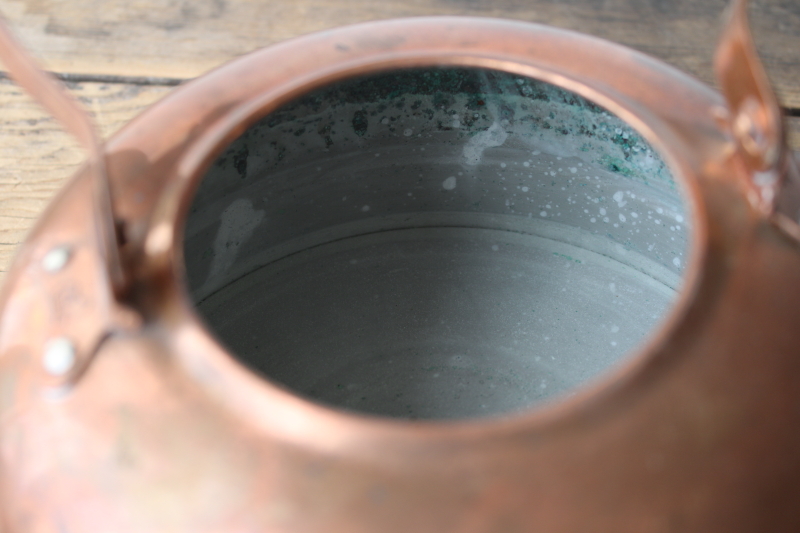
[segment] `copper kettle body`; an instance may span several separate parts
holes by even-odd
[[[786,147],[779,108],[752,48],[743,3],[735,3],[715,63],[723,96],[653,59],[598,39],[532,24],[472,18],[423,18],[369,23],[302,37],[250,54],[176,90],[101,146],[84,116],[4,37],[1,43],[8,69],[84,143],[90,159],[54,200],[18,253],[0,298],[0,529],[10,532],[98,531],[473,532],[518,531],[797,531],[800,527],[800,332],[792,323],[800,307],[800,204],[795,163]],[[623,361],[537,408],[524,402],[499,417],[473,417],[482,402],[466,403],[467,419],[425,421],[369,416],[325,405],[360,400],[334,382],[326,401],[311,401],[288,380],[264,379],[230,354],[231,341],[208,325],[238,312],[236,300],[207,312],[197,302],[243,277],[248,258],[244,243],[267,217],[291,211],[279,226],[298,231],[272,247],[287,257],[340,240],[325,217],[337,212],[335,228],[372,235],[422,235],[420,221],[395,208],[420,196],[444,206],[511,186],[521,206],[534,184],[468,180],[486,149],[499,149],[517,130],[501,104],[485,113],[484,91],[464,92],[461,84],[476,72],[516,88],[515,106],[558,101],[561,111],[534,121],[551,140],[576,105],[611,127],[605,138],[630,159],[599,156],[612,178],[685,200],[686,212],[662,228],[668,241],[685,218],[691,220],[686,256],[670,255],[632,268],[632,275],[681,279],[665,318],[629,349],[613,342]],[[461,134],[452,173],[436,175],[434,190],[400,193],[387,185],[396,175],[379,176],[359,190],[373,200],[347,204],[358,193],[336,194],[336,212],[304,198],[301,178],[290,175],[304,160],[331,161],[327,176],[309,178],[308,191],[334,181],[338,127],[361,148],[382,123],[387,137],[407,143],[390,166],[420,156],[428,126],[444,139]],[[437,85],[418,100],[443,103],[413,109],[419,125],[394,128],[387,100],[347,102],[346,122],[315,126],[308,146],[295,101],[350,80],[429,70],[453,72],[468,116]],[[551,185],[565,199],[521,211],[510,201],[427,211],[424,253],[441,265],[442,240],[469,211],[471,229],[484,233],[507,221],[508,241],[483,248],[488,256],[528,235],[525,219],[538,218],[540,229],[569,208],[581,187],[568,166]],[[287,165],[285,183],[273,176],[272,196],[234,203],[256,166]],[[638,212],[629,207],[606,227],[629,227],[632,238],[592,252],[599,263],[635,248]],[[279,140],[266,142],[262,160],[241,138],[260,124]],[[546,253],[565,269],[585,264],[557,245]],[[205,230],[202,210],[229,215],[228,229]],[[662,164],[675,180],[652,181],[640,170]],[[584,127],[579,148],[590,154],[601,134]],[[309,376],[327,352],[297,367],[292,376]],[[382,152],[355,158],[372,173]],[[280,150],[280,135],[296,139],[297,153]],[[309,114],[329,104],[308,97]],[[239,289],[245,293],[269,281],[264,277]],[[281,272],[301,271],[306,263],[298,260]],[[587,224],[604,223],[601,215],[586,214]],[[620,189],[619,207],[634,195]],[[341,353],[356,352],[356,335]],[[527,180],[530,159],[517,170]]]

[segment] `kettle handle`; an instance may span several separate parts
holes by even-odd
[[[800,173],[797,162],[788,148],[781,107],[768,79],[766,72],[757,54],[748,22],[747,0],[734,0],[729,8],[727,20],[715,55],[714,66],[719,85],[727,103],[727,109],[724,114],[723,125],[731,137],[736,152],[743,162],[748,180],[746,184],[751,204],[800,241]]]
[[[40,69],[35,61],[13,37],[0,15],[0,59],[8,69],[10,76],[71,133],[88,153],[88,161],[83,174],[89,181],[91,211],[80,219],[87,238],[68,243],[53,243],[46,239],[26,252],[39,258],[38,268],[23,270],[15,281],[15,299],[9,307],[37,313],[41,320],[31,330],[15,331],[0,342],[0,353],[10,341],[27,347],[31,353],[41,358],[44,384],[48,387],[60,388],[74,383],[84,373],[103,341],[115,331],[133,329],[140,325],[140,317],[120,301],[128,283],[121,262],[109,180],[106,172],[104,150],[91,119],[57,80]],[[78,301],[87,302],[85,308],[68,312],[60,308],[58,296],[67,286]]]
[[[120,291],[124,283],[123,270],[121,266],[118,242],[115,233],[115,220],[109,182],[106,172],[103,150],[94,124],[90,117],[56,79],[39,68],[33,57],[16,41],[0,13],[0,60],[7,67],[10,77],[28,93],[31,97],[60,122],[63,127],[81,144],[88,154],[88,165],[93,185],[95,220],[94,228],[96,252],[100,255],[107,266],[109,280],[115,293]]]

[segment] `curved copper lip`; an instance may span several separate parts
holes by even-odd
[[[186,149],[178,165],[177,174],[180,184],[156,203],[157,222],[168,222],[173,232],[172,243],[182,243],[183,224],[195,189],[207,168],[225,147],[254,122],[286,103],[315,89],[356,76],[412,67],[472,67],[494,69],[547,82],[578,94],[608,110],[638,131],[664,159],[682,190],[682,196],[689,206],[693,223],[688,261],[678,298],[656,328],[635,349],[624,356],[622,363],[582,385],[571,395],[513,413],[493,417],[452,420],[404,420],[349,412],[308,400],[244,367],[228,350],[219,345],[195,313],[184,282],[182,248],[180,244],[172,246],[170,253],[171,273],[181,295],[181,305],[189,315],[184,323],[206,337],[228,361],[256,380],[263,393],[268,390],[274,398],[267,400],[283,402],[293,416],[311,417],[325,425],[333,423],[353,437],[376,435],[416,439],[485,437],[523,430],[540,432],[558,425],[586,418],[587,414],[603,411],[610,413],[620,400],[642,392],[642,385],[663,355],[661,351],[686,317],[704,280],[703,269],[708,253],[708,215],[695,171],[675,140],[675,132],[666,127],[666,120],[614,86],[595,83],[544,64],[533,58],[526,62],[508,58],[501,43],[486,40],[480,44],[484,53],[465,52],[454,46],[415,50],[368,51],[355,60],[331,64],[325,69],[308,69],[306,74],[265,89],[231,109]],[[532,45],[553,35],[572,40],[577,50],[587,53],[590,44],[600,44],[617,59],[627,57],[650,62],[709,108],[718,103],[708,92],[702,92],[677,70],[619,45],[576,33],[533,24],[466,17],[425,17],[359,24],[297,38],[238,59],[192,82],[192,86],[217,84],[230,67],[260,64],[262,56],[279,47],[290,47],[300,52],[313,38],[325,35],[344,38],[371,35],[377,38],[385,35],[384,27],[390,24],[393,31],[408,31],[408,38],[431,25],[469,32],[474,39],[481,40],[480,30],[497,31],[510,25],[527,32]],[[186,88],[178,90],[155,107],[179,97]],[[681,354],[669,354],[674,363]]]

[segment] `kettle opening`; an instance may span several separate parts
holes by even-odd
[[[490,69],[439,67],[394,70],[341,81],[302,96],[263,117],[223,150],[204,175],[188,214],[183,245],[189,289],[197,310],[215,334],[246,366],[305,397],[338,408],[389,417],[421,419],[464,419],[513,413],[562,398],[626,360],[669,313],[681,288],[692,232],[689,208],[669,168],[639,133],[605,109],[572,92],[535,79]]]

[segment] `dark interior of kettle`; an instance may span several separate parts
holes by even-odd
[[[266,115],[223,151],[202,180],[186,223],[184,249],[189,288],[199,312],[218,339],[246,366],[304,397],[342,409],[392,417],[430,419],[460,419],[514,413],[565,396],[613,369],[646,340],[667,314],[680,289],[691,235],[688,208],[670,170],[642,136],[613,114],[575,94],[540,81],[488,69],[432,68],[389,72],[343,82],[314,91]]]

